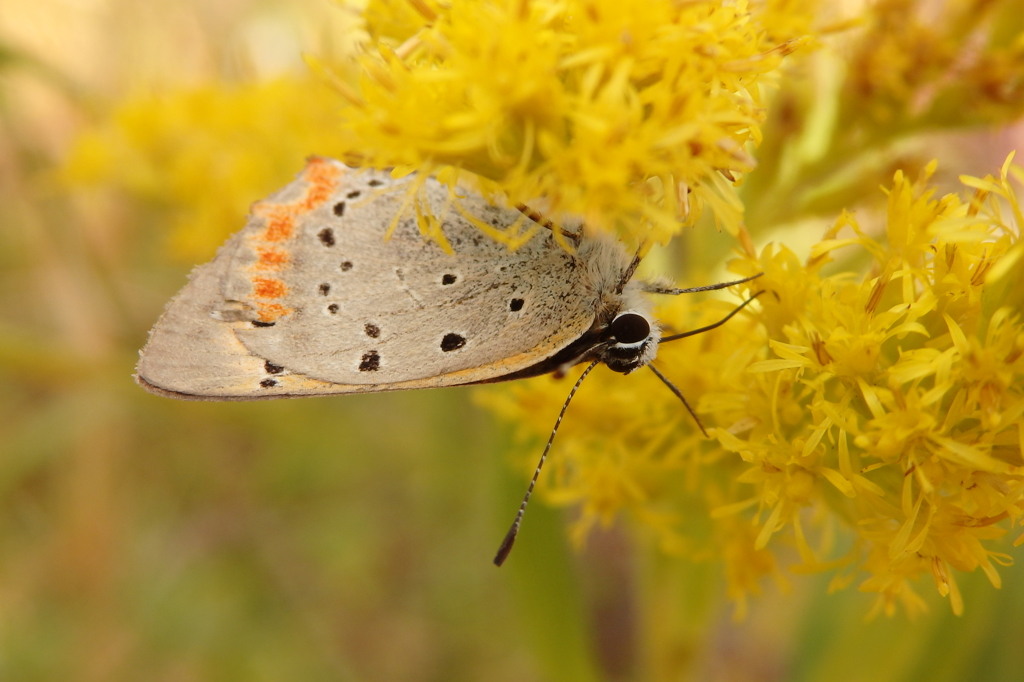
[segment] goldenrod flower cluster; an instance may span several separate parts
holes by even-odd
[[[937,197],[927,185],[932,166],[916,184],[898,172],[889,191],[885,240],[866,235],[853,215],[843,214],[803,264],[785,246],[768,246],[758,254],[751,249],[730,268],[739,275],[765,274],[746,286],[761,291],[759,310],[710,334],[663,347],[657,362],[691,396],[700,396],[698,412],[715,425],[713,443],[705,442],[677,400],[646,372],[625,378],[607,372],[581,391],[565,423],[552,473],[542,486],[551,501],[581,504],[578,538],[596,521],[609,522],[617,511],[628,509],[641,524],[655,528],[665,551],[725,560],[730,593],[743,611],[747,592],[758,592],[760,576],[779,573],[776,549],[796,550],[795,572],[835,570],[835,587],[859,580],[860,589],[878,593],[877,609],[891,613],[898,602],[912,612],[925,608],[910,580],[928,573],[958,614],[963,607],[953,572],[982,568],[996,587],[1000,582],[994,565],[1010,561],[991,544],[1024,516],[1024,319],[1021,315],[1018,228],[1024,221],[1010,178],[1024,181],[1024,172],[1007,162],[999,178],[964,178],[974,195]],[[543,378],[481,398],[536,438],[548,433],[553,408],[564,399],[565,387]],[[722,315],[720,301],[688,316],[678,301],[663,308],[663,320],[676,329],[693,328]],[[848,269],[823,275],[832,254],[845,251],[846,262],[870,260],[867,276]]]
[[[808,40],[802,34],[813,15],[810,2],[746,2],[647,0],[640,6],[615,0],[456,0],[452,2],[373,0],[366,9],[369,50],[360,58],[358,84],[337,83],[350,102],[342,117],[347,156],[364,164],[398,167],[398,173],[416,170],[452,179],[463,170],[473,172],[485,190],[498,192],[513,204],[543,201],[547,214],[583,216],[593,229],[616,229],[642,242],[665,242],[709,207],[719,222],[735,233],[742,213],[731,184],[755,165],[746,145],[760,142],[759,126],[766,113],[760,84],[779,67],[783,57]]]
[[[170,220],[168,240],[170,251],[183,260],[196,261],[208,258],[228,235],[240,228],[251,203],[291,180],[309,155],[338,153],[336,129],[338,97],[327,87],[311,77],[228,86],[212,85],[189,90],[136,96],[119,103],[108,119],[79,137],[63,170],[64,181],[83,186],[107,184],[167,210]]]
[[[903,129],[924,118],[931,126],[986,122],[1014,111],[1024,111],[1024,84],[1019,77],[1024,65],[1024,20],[1018,4],[1002,0],[949,0],[939,3],[922,3],[917,0],[882,0],[865,15],[866,28],[853,47],[849,60],[851,69],[846,96],[852,102],[861,102],[864,106],[847,108],[843,115],[849,120],[858,117],[869,117],[880,123]]]

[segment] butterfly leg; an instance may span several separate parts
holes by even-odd
[[[709,435],[695,412],[683,395],[680,389],[677,387],[652,364],[646,366],[651,369],[658,378],[680,399],[687,410],[690,414],[705,437],[709,437]]]
[[[514,207],[529,219],[553,232],[559,231],[567,240],[571,242],[573,247],[579,246],[582,237],[580,233],[564,230],[560,225],[556,225],[550,220],[544,217],[543,215],[524,204],[518,204]]]

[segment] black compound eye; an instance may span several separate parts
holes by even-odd
[[[650,325],[646,318],[640,314],[627,312],[619,315],[611,322],[610,330],[615,340],[620,343],[631,344],[640,342],[646,339],[650,333]]]

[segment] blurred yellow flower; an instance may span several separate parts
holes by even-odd
[[[868,116],[892,132],[920,125],[954,125],[1013,120],[1024,111],[1024,19],[1015,0],[954,0],[933,4],[910,0],[882,0],[865,13],[867,28],[858,37],[851,54],[847,98],[864,106],[847,109],[845,116]]]
[[[462,170],[476,174],[484,191],[501,193],[513,204],[542,201],[548,215],[581,215],[594,229],[615,229],[640,241],[664,243],[708,207],[720,223],[735,233],[743,213],[731,184],[755,165],[746,148],[760,142],[759,125],[765,114],[762,85],[779,67],[783,58],[804,43],[816,2],[745,2],[650,0],[638,4],[611,0],[473,0],[400,2],[372,0],[365,11],[370,46],[359,60],[362,75],[356,85],[338,84],[351,103],[342,114],[346,151],[371,165],[440,174],[450,180]]]
[[[206,260],[227,236],[242,226],[251,203],[291,180],[309,155],[337,155],[339,148],[335,130],[339,103],[335,93],[310,77],[229,86],[224,84],[129,98],[117,104],[103,122],[79,136],[63,170],[64,180],[78,186],[105,185],[119,187],[139,198],[170,210],[169,244],[172,254],[189,262]]]
[[[705,441],[674,397],[645,372],[626,378],[600,371],[578,397],[563,427],[550,475],[540,488],[551,502],[580,504],[577,539],[595,522],[608,523],[619,511],[630,510],[635,520],[658,531],[665,551],[724,561],[730,594],[741,612],[760,575],[779,575],[772,547],[795,547],[801,559],[794,572],[838,570],[835,587],[864,575],[859,589],[878,593],[877,610],[891,613],[898,602],[912,613],[924,608],[910,581],[929,573],[958,614],[964,608],[952,572],[982,568],[995,586],[1000,584],[994,565],[1010,561],[990,545],[1024,514],[1022,448],[1024,425],[1024,320],[997,282],[1011,272],[999,263],[1018,243],[1017,226],[1024,223],[1009,177],[1024,174],[1008,160],[999,178],[963,178],[975,195],[937,197],[926,186],[934,165],[915,184],[898,172],[888,193],[886,241],[867,236],[852,214],[843,214],[803,265],[787,248],[770,246],[732,262],[737,275],[765,274],[746,286],[764,290],[758,309],[716,331],[662,348],[658,361],[689,396],[701,396],[698,409],[714,425],[713,442]],[[480,400],[519,426],[523,438],[542,438],[565,393],[564,385],[542,378],[484,392]],[[689,312],[677,300],[662,308],[662,319],[675,329],[693,328],[722,317],[722,302],[707,303]],[[874,262],[867,276],[847,270],[828,275],[821,272],[834,250],[857,249]]]
[[[770,104],[771,115],[762,127],[765,142],[757,150],[757,170],[744,178],[742,193],[746,228],[757,238],[762,232],[818,215],[824,220],[844,209],[874,201],[876,187],[887,182],[897,167],[914,172],[936,156],[947,132],[970,134],[980,126],[1008,126],[1024,115],[1024,17],[1019,0],[880,0],[867,3],[835,3],[821,8],[818,23],[824,46],[788,70]],[[828,13],[859,6],[857,13],[825,18]],[[982,151],[955,147],[957,156],[970,156]]]

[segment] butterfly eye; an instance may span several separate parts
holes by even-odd
[[[610,330],[615,340],[621,343],[630,344],[641,342],[649,336],[650,332],[650,324],[644,316],[636,313],[627,312],[619,315],[613,320],[610,326]]]

